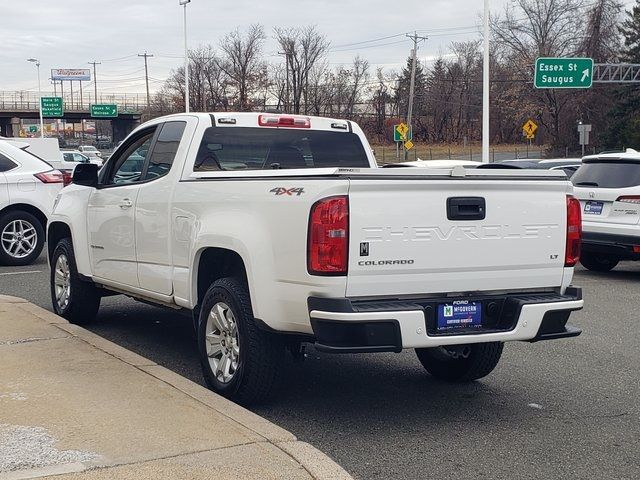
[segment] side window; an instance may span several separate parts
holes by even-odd
[[[117,159],[106,182],[108,184],[123,185],[137,182],[141,180],[143,169],[148,152],[150,148],[154,132],[152,131],[143,136],[138,139],[126,149],[121,157]]]
[[[82,155],[83,154],[74,153],[73,156],[73,161],[80,163],[88,163],[88,158]]]
[[[179,121],[163,123],[162,129],[159,134],[155,143],[144,178],[144,180],[150,180],[164,176],[170,171],[172,165],[184,131],[186,126],[186,122]]]
[[[5,156],[1,154],[0,155],[0,172],[3,172],[8,171],[16,167],[18,165],[17,164]]]

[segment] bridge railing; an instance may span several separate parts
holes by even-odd
[[[54,96],[63,97],[65,111],[90,111],[90,105],[95,103],[106,104],[117,104],[120,111],[140,112],[146,108],[146,94],[134,93],[113,94],[107,93],[102,94],[98,92],[98,101],[96,102],[92,91],[90,95],[84,92],[81,99],[79,92],[74,92],[73,97],[70,92],[65,91],[64,93],[46,91],[48,92],[42,92],[42,96]],[[20,111],[38,111],[38,93],[31,91],[0,91],[0,110],[9,111],[13,110]]]

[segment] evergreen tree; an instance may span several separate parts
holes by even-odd
[[[617,89],[617,101],[610,110],[608,114],[608,129],[603,137],[605,147],[612,148],[628,147],[640,149],[640,88],[636,85],[627,85]],[[640,63],[640,0],[636,0],[636,4],[631,10],[626,12],[626,17],[619,29],[623,37],[624,43],[620,56],[621,60],[628,63]]]
[[[636,0],[636,4],[631,11],[626,12],[627,17],[624,21],[619,29],[624,38],[624,46],[622,51],[621,60],[630,63],[640,63],[640,0]]]

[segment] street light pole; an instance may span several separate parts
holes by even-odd
[[[191,0],[179,0],[179,5],[182,5],[184,8],[184,65],[185,87],[185,112],[188,113],[189,111],[189,75],[188,56],[187,33],[187,4],[191,2]]]
[[[40,78],[40,60],[33,58],[31,58],[26,60],[35,64],[37,68],[38,86],[39,119],[40,121],[40,134],[41,138],[44,138],[44,126],[42,110],[42,98]]]
[[[483,99],[482,104],[483,108],[482,121],[482,163],[489,163],[489,148],[490,136],[489,132],[490,114],[489,106],[490,96],[490,81],[489,70],[490,66],[489,33],[489,0],[484,0],[484,12],[483,16],[484,36],[483,69]]]

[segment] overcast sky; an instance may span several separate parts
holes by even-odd
[[[25,61],[32,56],[41,61],[43,91],[52,89],[49,80],[50,68],[89,68],[88,61],[98,60],[98,89],[105,92],[142,92],[144,88],[144,62],[137,55],[146,51],[155,57],[148,59],[152,90],[158,89],[170,71],[182,63],[183,42],[182,9],[176,0],[30,0],[26,1],[0,0],[0,91],[37,90],[37,79],[34,65]],[[273,28],[314,24],[330,41],[332,46],[328,60],[331,64],[348,63],[358,53],[374,66],[383,66],[391,70],[403,64],[410,51],[410,41],[402,36],[356,45],[352,44],[415,30],[431,38],[419,48],[420,59],[427,60],[445,52],[450,42],[479,38],[478,28],[481,18],[482,0],[312,0],[193,0],[188,6],[189,46],[193,47],[208,43],[216,45],[224,34],[236,28],[245,29],[252,23],[262,23],[269,38],[265,44],[264,55],[271,62],[282,61],[276,54],[277,48],[272,38]],[[501,11],[507,0],[491,0],[492,9]],[[83,87],[93,90],[92,84],[84,83]]]

